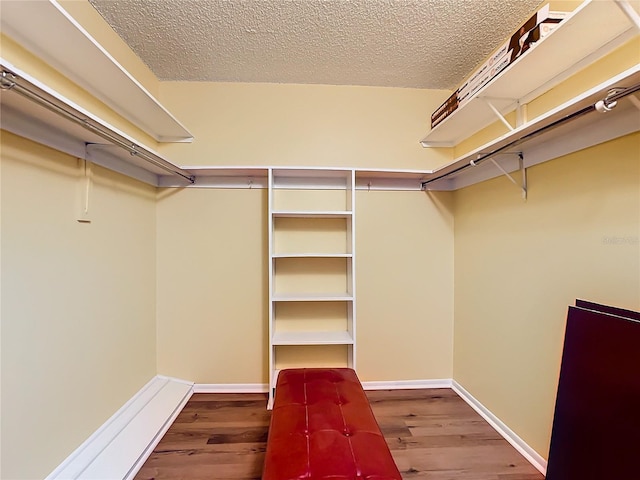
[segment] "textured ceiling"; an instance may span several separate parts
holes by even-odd
[[[88,0],[160,80],[189,81],[250,82],[383,86],[453,89],[534,11],[542,0]]]

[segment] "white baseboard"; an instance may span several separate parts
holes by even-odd
[[[195,393],[268,393],[268,384],[254,383],[256,384],[194,384],[193,391]]]
[[[156,376],[139,391],[50,474],[45,480],[71,480],[82,479],[103,480],[132,479],[193,393],[192,383],[163,376]]]
[[[417,380],[395,381],[379,381],[361,382],[363,386],[364,390],[382,390],[405,389],[421,389],[444,388],[451,388],[452,384],[451,379],[434,379],[430,380]],[[268,393],[268,384],[254,383],[256,384],[194,384],[193,389],[194,393]]]
[[[361,382],[364,390],[388,390],[411,389],[427,389],[448,388],[452,387],[452,379],[430,379],[428,380],[413,380],[391,381],[375,381]]]
[[[452,384],[452,379],[431,379],[429,380],[414,380],[392,381],[379,381],[361,382],[365,390],[421,389],[442,388],[451,388]],[[268,384],[253,383],[251,384],[194,384],[193,389],[193,393],[267,393],[269,388]]]
[[[538,470],[544,475],[546,475],[547,461],[541,456],[523,440],[505,424],[457,382],[453,380],[451,388],[464,400],[480,415],[503,437]]]
[[[268,393],[268,384],[195,384],[178,379],[158,375],[151,380],[50,474],[45,480],[80,480],[89,478],[93,480],[132,480],[193,393]],[[479,414],[541,473],[546,474],[547,461],[542,457],[458,383],[451,379],[431,379],[426,380],[378,381],[361,382],[365,390],[386,390],[451,388]]]

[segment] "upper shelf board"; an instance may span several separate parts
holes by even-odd
[[[488,105],[487,100],[504,115],[514,110],[519,103],[527,103],[554,87],[567,78],[623,44],[639,33],[635,26],[615,1],[589,0],[582,4],[554,30],[531,48],[528,52],[516,60],[480,90],[475,97],[460,107],[427,134],[421,142],[426,147],[453,147],[483,128],[497,121],[497,117]]]
[[[14,66],[0,57],[1,69],[19,77],[19,83],[36,97],[42,99],[43,104],[23,95],[18,91],[14,91],[15,87],[0,90],[0,127],[5,130],[76,157],[84,159],[158,187],[161,178],[169,176],[182,185],[187,185],[190,174],[164,158],[159,154],[84,109]],[[97,129],[107,132],[113,137],[119,139],[124,144],[132,146],[139,154],[133,156],[129,151],[109,142],[96,133]],[[57,108],[67,112],[67,117],[54,112]],[[152,159],[151,163],[143,159],[140,154]],[[71,116],[77,118],[78,122],[70,120]]]
[[[326,345],[330,344],[343,345],[352,345],[355,343],[352,335],[346,331],[306,332],[294,332],[285,331],[274,333],[272,340],[272,345]]]
[[[303,211],[299,210],[289,210],[285,211],[281,210],[277,210],[272,212],[273,217],[280,218],[319,218],[326,219],[347,218],[351,218],[353,214],[352,211],[323,211],[307,210]]]
[[[159,142],[189,142],[193,140],[192,134],[169,112],[76,21],[54,0],[45,1],[3,1],[0,22],[2,32],[39,57]]]
[[[295,168],[273,168],[272,175],[273,188],[278,189],[302,189],[306,188],[319,189],[351,189],[352,185],[352,169],[347,168],[321,169],[311,167],[307,168],[293,167]]]
[[[434,171],[426,180],[431,182],[426,185],[427,190],[454,190],[502,175],[501,173],[488,159],[475,164],[478,159],[498,151],[492,158],[496,161],[509,173],[518,169],[518,153],[524,156],[524,167],[529,167],[640,130],[640,99],[637,92],[619,100],[614,108],[608,112],[602,113],[592,108],[598,101],[604,99],[609,90],[616,88],[632,88],[640,84],[640,64],[614,77],[570,100],[528,123],[478,148],[459,157],[452,162]],[[586,113],[576,117],[577,113],[589,109]],[[568,117],[572,120],[563,123]]]

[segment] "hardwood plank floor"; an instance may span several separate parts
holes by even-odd
[[[451,389],[367,391],[374,413],[404,479],[453,480],[544,480],[543,475],[538,472]],[[195,394],[190,400],[136,476],[136,480],[257,480],[261,478],[270,414],[266,409],[266,394]]]
[[[405,479],[455,480],[544,480],[543,476],[514,449],[498,433],[452,390],[448,389],[373,391],[367,392],[373,411],[387,441],[395,461]]]

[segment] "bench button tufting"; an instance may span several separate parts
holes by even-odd
[[[280,405],[276,396],[274,413],[271,418],[270,427],[277,426],[271,430],[266,450],[263,476],[265,480],[303,479],[330,480],[344,479],[357,480],[401,480],[402,478],[384,441],[368,442],[366,432],[362,440],[361,426],[366,425],[365,432],[370,431],[368,425],[376,425],[364,391],[352,370],[319,370],[324,386],[316,388],[317,382],[306,382],[307,378],[293,378],[293,385],[308,383],[307,390],[311,396],[296,396],[294,405],[289,405],[284,397],[280,396],[284,405]],[[345,447],[357,456],[353,460],[351,474],[347,477],[342,475],[344,467],[339,458],[331,459],[334,449],[323,450],[323,445],[334,441],[349,444]],[[354,388],[348,388],[350,384],[343,383],[344,388],[338,388],[348,377]],[[332,384],[336,387],[335,393],[325,389]],[[312,468],[315,462],[321,465],[319,472]],[[280,375],[278,388],[282,388],[281,382],[286,376]],[[367,464],[366,472],[362,472],[362,462]],[[341,434],[346,440],[341,441],[335,437]],[[352,408],[335,406],[351,404]],[[359,458],[363,451],[366,458]],[[379,438],[383,438],[378,427]],[[336,466],[331,466],[335,459]],[[312,456],[315,461],[310,463]]]

